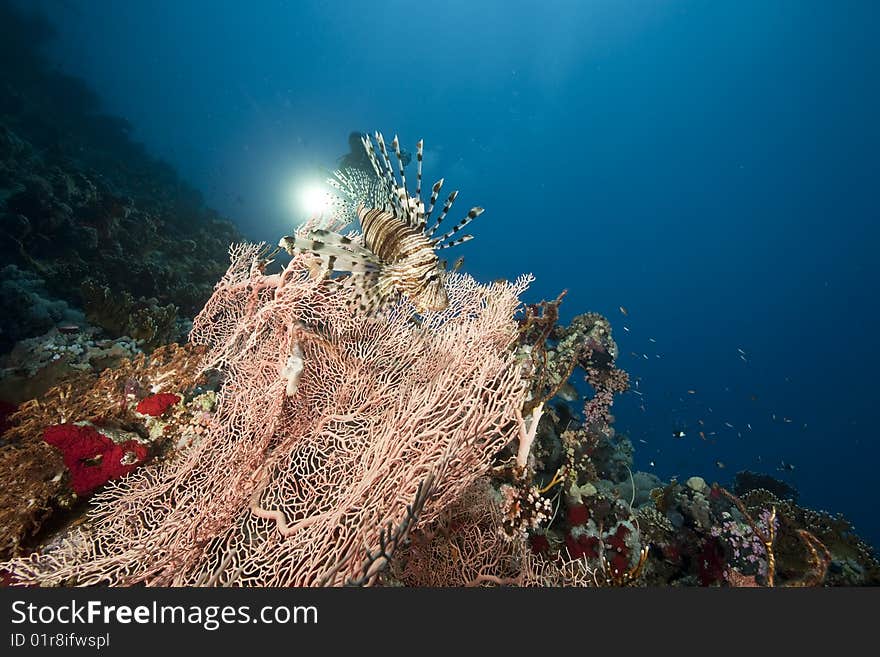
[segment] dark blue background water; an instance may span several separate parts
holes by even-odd
[[[875,424],[878,323],[877,287],[878,205],[880,6],[872,2],[544,2],[446,2],[305,2],[40,0],[61,32],[52,54],[63,70],[85,77],[106,100],[107,110],[130,119],[140,140],[204,192],[208,203],[234,219],[251,238],[274,242],[305,216],[290,197],[345,152],[350,130],[398,132],[406,147],[425,137],[425,176],[462,188],[458,210],[480,203],[487,211],[472,227],[478,239],[460,248],[468,271],[484,281],[530,271],[538,277],[528,299],[553,298],[566,287],[563,320],[590,309],[610,316],[622,352],[620,363],[639,383],[642,398],[632,392],[616,403],[617,428],[632,435],[637,466],[665,477],[698,474],[727,483],[742,468],[770,472],[798,486],[807,506],[844,512],[867,539],[880,544],[880,519],[874,507],[878,448]],[[776,472],[783,459],[796,470]]]

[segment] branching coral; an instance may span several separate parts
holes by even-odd
[[[518,333],[513,316],[528,279],[482,287],[468,277],[452,274],[447,281],[450,305],[446,311],[428,314],[417,325],[404,305],[368,322],[349,313],[344,295],[322,277],[312,277],[308,256],[297,257],[278,275],[265,275],[263,251],[251,245],[233,249],[231,267],[194,325],[192,340],[209,348],[202,367],[219,371],[225,378],[212,428],[173,458],[141,468],[100,493],[86,528],[54,551],[6,564],[20,580],[45,583],[304,585],[373,581],[390,555],[385,553],[403,538],[386,527],[408,527],[416,506],[420,524],[431,524],[477,478],[489,470],[494,455],[523,431],[516,418],[528,390],[510,345]],[[292,395],[285,369],[294,343],[301,346],[302,369]]]

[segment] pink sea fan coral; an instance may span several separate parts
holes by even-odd
[[[194,324],[191,340],[209,347],[204,367],[218,370],[224,378],[213,428],[172,459],[145,467],[101,494],[86,526],[53,551],[1,564],[23,582],[40,583],[191,585],[309,585],[372,581],[390,557],[388,536],[414,522],[415,510],[422,524],[430,523],[488,469],[496,452],[525,432],[520,412],[528,391],[511,346],[518,334],[513,316],[529,278],[483,286],[467,276],[450,273],[446,282],[450,306],[415,319],[410,307],[399,305],[379,319],[353,315],[339,286],[318,273],[310,256],[299,255],[278,275],[265,275],[261,246],[234,246],[231,266]]]

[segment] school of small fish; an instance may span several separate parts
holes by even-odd
[[[702,411],[697,411],[701,416],[694,419],[698,427],[693,434],[708,445],[715,445],[717,440],[722,434],[726,436],[735,434],[738,439],[743,439],[744,433],[754,433],[751,420],[737,427],[731,420],[715,419],[714,411],[711,406],[705,405]],[[646,413],[648,409],[645,392],[641,388],[643,377],[635,375],[630,393],[638,397],[638,406],[641,412]],[[695,399],[699,406],[699,388],[693,387],[687,388],[678,400],[684,407],[671,409],[675,414],[692,409],[693,404],[688,405],[687,398]],[[685,439],[689,434],[688,423],[678,420],[671,436],[677,441]],[[796,424],[793,418],[770,411],[768,420],[772,423],[779,423],[783,425]],[[735,355],[739,360],[748,365],[751,361],[750,354],[743,347],[736,347]],[[796,470],[796,466],[787,460],[780,460],[776,472],[792,472]],[[630,351],[630,356],[641,361],[651,361],[651,355],[644,352]],[[663,453],[662,446],[655,449],[656,456],[649,461],[649,466],[653,468],[657,466],[657,460]],[[632,320],[631,314],[627,307],[620,305],[617,310],[624,316]],[[717,459],[714,462],[716,469],[723,470],[728,466],[723,460]],[[627,334],[633,335],[633,328],[630,323],[622,327]],[[657,344],[657,338],[648,336],[646,341],[652,346]],[[748,398],[753,402],[758,402],[759,398],[757,394],[751,393]],[[707,428],[707,417],[717,428],[713,431]],[[758,463],[763,462],[763,457],[759,454],[754,457]],[[639,443],[647,445],[648,441],[643,438],[638,438]],[[730,386],[725,386],[725,393],[731,393]],[[807,429],[807,423],[800,423],[803,430]],[[662,354],[654,353],[654,358],[661,358]],[[790,377],[785,377],[786,382],[790,382]]]

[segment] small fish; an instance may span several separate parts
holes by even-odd
[[[747,427],[750,432],[752,429],[751,425],[749,424],[751,423],[747,423]]]
[[[624,325],[623,328],[626,332],[629,332],[630,331],[629,327],[628,327]]]
[[[633,389],[635,390],[632,390],[633,393],[639,395],[639,396],[643,396],[643,394],[641,391],[637,390]]]
[[[785,461],[781,461],[780,466],[776,468],[779,471],[792,471],[796,470],[794,465],[790,463],[786,463]]]
[[[746,353],[743,349],[739,348],[737,348],[737,350],[741,355],[745,355]]]
[[[619,310],[624,316],[628,316],[628,311],[623,305],[619,306]]]
[[[656,343],[656,340],[654,338],[650,337],[648,338],[650,342],[655,343]]]
[[[650,359],[649,358],[647,354],[643,354],[643,358],[646,360]]]
[[[650,467],[655,467],[655,463],[652,459],[649,463]]]
[[[726,467],[725,463],[719,460],[716,460],[715,462],[715,466],[720,469],[724,469]]]
[[[676,430],[678,431],[673,431],[672,436],[673,434],[673,438],[680,439],[686,436],[686,435],[685,431],[681,430]]]
[[[735,428],[734,427],[731,423],[727,422],[724,422],[725,426],[731,429]]]
[[[790,418],[786,417],[784,417],[783,420],[784,423],[791,423],[792,421]]]
[[[696,390],[693,389],[689,389],[688,388],[687,393],[692,395],[696,394]]]
[[[649,444],[643,439],[639,439],[639,442],[643,444]]]
[[[702,426],[706,425],[702,419],[698,419],[698,423]]]
[[[699,435],[703,441],[707,440],[707,439],[705,434],[703,430],[699,431]]]

